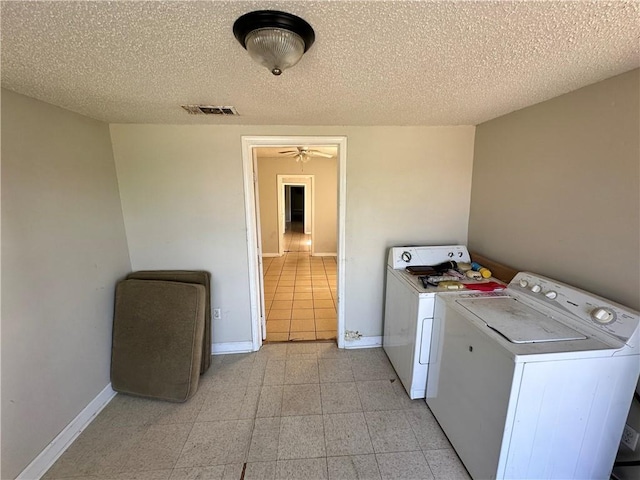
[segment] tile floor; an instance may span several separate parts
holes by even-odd
[[[310,257],[310,235],[303,234],[302,223],[290,223],[285,234],[285,254],[281,257],[263,257],[265,305],[267,320],[267,341],[312,340],[335,339],[337,327],[336,305],[337,297],[337,266],[335,257]]]
[[[199,390],[187,403],[175,404],[118,394],[45,475],[45,479],[191,480],[316,479],[469,479],[468,474],[424,402],[409,399],[382,349],[340,350],[331,342],[268,343],[257,353],[213,357],[213,365],[201,378]]]

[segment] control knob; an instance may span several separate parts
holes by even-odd
[[[401,255],[401,259],[407,263],[411,261],[412,257],[411,253],[407,251],[404,251]]]
[[[556,291],[551,290],[551,291],[546,292],[545,295],[548,299],[553,299],[557,298],[557,294],[558,295]]]
[[[519,282],[520,287],[525,288],[528,286],[528,281],[524,279],[521,279]]]
[[[598,323],[603,324],[607,324],[611,323],[615,321],[615,314],[612,310],[602,307],[598,307],[591,311],[590,315],[593,320]]]
[[[540,293],[542,291],[542,287],[540,285],[536,284],[529,289],[534,293]]]

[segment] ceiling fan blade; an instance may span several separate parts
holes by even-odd
[[[301,153],[297,150],[287,150],[285,151],[281,151],[277,153],[282,154],[286,154],[293,153],[297,154]]]
[[[323,152],[315,150],[309,150],[305,152],[307,153],[306,154],[310,156],[328,158],[332,158],[333,156],[334,155]]]

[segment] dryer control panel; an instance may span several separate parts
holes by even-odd
[[[449,260],[466,263],[470,263],[470,255],[465,245],[447,245],[445,246],[417,246],[393,247],[389,250],[388,263],[394,270],[403,269],[410,266],[429,266],[436,265]]]
[[[549,278],[527,272],[520,272],[514,277],[509,285],[508,289],[523,295],[527,298],[547,306],[557,311],[568,314],[582,324],[614,337],[623,342],[637,344],[638,331],[640,320],[640,315],[635,311],[591,293]]]

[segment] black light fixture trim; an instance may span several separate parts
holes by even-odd
[[[292,14],[280,11],[272,10],[262,10],[247,13],[237,19],[233,26],[233,31],[234,35],[241,45],[246,49],[245,38],[252,31],[263,28],[279,28],[293,32],[301,37],[304,42],[304,52],[306,53],[315,41],[315,34],[313,29],[310,24],[303,19]]]

